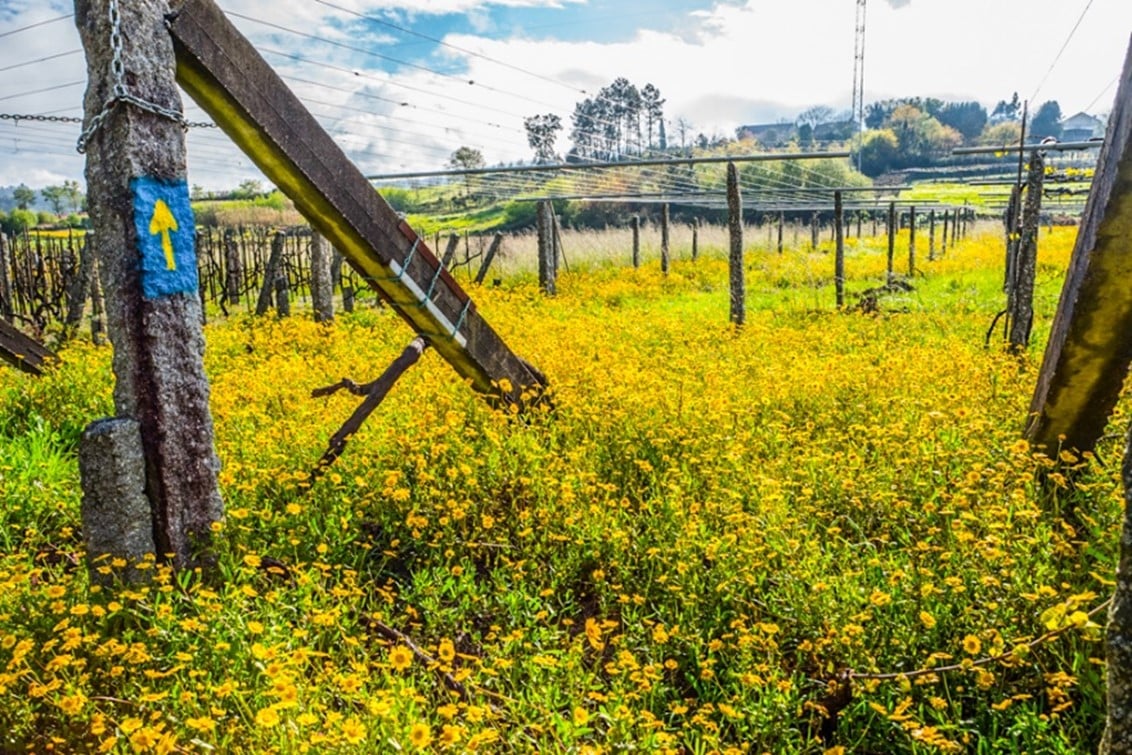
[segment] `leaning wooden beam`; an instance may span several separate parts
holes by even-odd
[[[540,390],[543,378],[513,352],[480,315],[471,299],[440,263],[423,238],[399,218],[246,39],[232,25],[212,0],[186,0],[174,3],[169,25],[177,55],[177,78],[183,88],[292,201],[318,231],[328,238],[365,280],[478,391],[519,404],[524,389]]]
[[[0,359],[26,373],[37,376],[42,375],[47,364],[56,358],[54,354],[41,344],[23,333],[5,320],[0,319]]]
[[[1130,46],[1071,260],[1032,402],[1026,436],[1033,444],[1043,446],[1051,456],[1060,447],[1091,451],[1101,435],[1119,396],[1132,356],[1132,265],[1132,50]]]

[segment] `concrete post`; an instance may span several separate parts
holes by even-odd
[[[742,207],[737,170],[734,163],[728,162],[727,169],[728,218],[730,242],[729,267],[730,273],[730,321],[738,326],[745,322],[745,288],[743,246],[743,230]]]
[[[661,227],[661,267],[662,273],[667,274],[670,268],[669,228],[670,222],[670,211],[668,203],[662,204]]]
[[[124,481],[144,475],[150,518],[136,526],[152,530],[157,557],[169,557],[177,568],[207,563],[212,527],[224,513],[217,482],[218,462],[214,448],[208,384],[203,368],[203,348],[193,217],[189,201],[180,100],[174,77],[176,63],[171,39],[164,22],[170,6],[163,0],[135,0],[120,10],[117,0],[76,0],[75,18],[89,65],[84,139],[89,211],[95,233],[93,241],[105,291],[115,377],[114,400],[117,419],[137,422],[143,454],[122,456]],[[133,542],[124,538],[117,544],[126,549]],[[124,91],[134,102],[121,100]]]
[[[632,219],[632,264],[634,268],[640,268],[640,216],[634,215]]]
[[[333,253],[331,246],[325,238],[316,231],[312,231],[311,247],[311,291],[313,315],[316,322],[332,322],[334,315],[333,290],[331,265]]]

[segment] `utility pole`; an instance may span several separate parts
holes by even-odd
[[[852,113],[858,129],[857,170],[861,170],[861,149],[864,127],[864,75],[866,0],[857,0],[856,5],[855,37],[854,46],[854,66],[852,92]]]

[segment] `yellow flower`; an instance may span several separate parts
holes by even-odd
[[[255,717],[255,723],[259,726],[265,728],[270,728],[279,724],[280,720],[277,710],[273,707],[268,707],[258,711]]]
[[[403,671],[409,668],[412,664],[413,656],[412,652],[409,648],[399,645],[390,650],[388,658],[389,663],[392,668],[397,671]]]
[[[448,639],[443,639],[439,644],[437,654],[439,659],[445,663],[451,663],[455,657],[455,650],[453,642]]]
[[[574,725],[580,727],[585,725],[589,720],[589,713],[583,706],[577,706],[573,708],[572,716]]]
[[[588,641],[592,648],[599,651],[603,650],[605,646],[602,636],[602,630],[600,624],[593,618],[591,617],[586,619],[585,632]]]
[[[919,614],[920,621],[926,629],[930,629],[936,626],[937,622],[934,616],[926,611],[921,611]]]
[[[981,649],[981,641],[975,635],[969,634],[964,637],[962,643],[963,651],[970,655],[977,655]]]
[[[409,735],[409,741],[412,746],[418,749],[422,749],[430,744],[432,740],[432,733],[428,724],[421,722],[417,722],[411,727]]]
[[[351,717],[344,722],[342,726],[342,734],[345,740],[350,744],[357,745],[364,741],[366,736],[366,730],[359,720],[355,717]]]

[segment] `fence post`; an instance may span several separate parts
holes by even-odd
[[[1024,208],[1022,214],[1022,227],[1016,255],[1012,296],[1013,310],[1011,314],[1009,338],[1010,348],[1018,353],[1028,346],[1033,319],[1033,298],[1036,273],[1036,262],[1041,205],[1044,182],[1044,157],[1038,149],[1031,152]]]
[[[445,269],[450,269],[459,244],[460,238],[458,234],[453,233],[449,237],[441,263]]]
[[[936,233],[936,216],[935,211],[933,208],[929,213],[929,235],[928,258],[929,261],[934,261],[935,257]]]
[[[728,219],[730,243],[729,265],[730,271],[730,321],[738,326],[745,323],[745,290],[743,248],[743,228],[742,205],[738,179],[738,172],[734,163],[729,161],[727,168]]]
[[[811,217],[811,251],[816,251],[819,245],[819,235],[820,231],[819,218],[819,214],[815,211]]]
[[[784,212],[780,212],[778,217],[777,236],[777,252],[782,255],[784,248],[784,243],[783,239],[784,229]]]
[[[257,301],[255,312],[256,316],[263,316],[272,305],[276,283],[276,279],[283,264],[283,258],[285,251],[285,238],[283,232],[276,232],[272,237],[270,254],[264,269],[264,278]]]
[[[176,65],[172,41],[163,21],[170,9],[166,0],[133,0],[126,13],[119,13],[117,0],[75,0],[75,17],[88,63],[84,140],[89,211],[95,233],[93,242],[105,284],[115,377],[114,400],[117,419],[135,421],[140,428],[145,484],[157,557],[169,557],[176,568],[211,564],[209,549],[213,526],[224,512],[216,478],[219,466],[214,447],[207,378],[204,372],[194,226],[187,181],[180,98],[174,76]],[[83,480],[83,513],[107,517],[116,503]],[[158,109],[156,113],[129,100],[107,98],[123,90]],[[106,525],[123,532],[132,526],[144,526],[125,515]],[[107,545],[88,530],[88,543],[101,543],[101,553],[115,553],[125,542]],[[101,555],[93,548],[87,551],[88,560]]]
[[[914,277],[915,273],[916,253],[916,211],[915,206],[911,206],[909,212],[909,246],[908,273],[909,277]]]
[[[950,210],[945,210],[943,220],[943,226],[941,238],[941,256],[946,255],[948,244],[948,237],[951,212]]]
[[[240,303],[243,272],[239,247],[236,241],[235,229],[229,228],[224,232],[225,265],[226,269],[225,286],[225,295],[228,303],[235,305]]]
[[[693,219],[691,228],[692,230],[692,248],[691,252],[693,261],[697,260],[699,255],[698,234],[700,222],[698,217]]]
[[[332,322],[334,317],[333,282],[331,266],[334,253],[327,239],[312,228],[310,248],[311,265],[310,282],[313,316],[316,322]]]
[[[10,321],[13,315],[12,300],[12,291],[8,273],[8,243],[3,232],[0,230],[0,317]]]
[[[481,266],[475,278],[476,284],[482,284],[485,278],[491,264],[501,245],[503,238],[502,233],[497,233],[494,237],[487,251]]]
[[[540,289],[546,294],[551,295],[555,294],[555,269],[552,219],[550,213],[550,205],[548,201],[543,200],[538,203],[537,212],[538,268]]]
[[[839,310],[844,306],[844,285],[845,281],[844,258],[843,200],[841,190],[834,193],[835,256],[835,287],[836,305]]]
[[[670,213],[669,204],[665,202],[662,206],[661,219],[661,269],[664,274],[668,273],[670,266],[669,231]]]
[[[74,334],[75,330],[81,323],[90,289],[93,260],[93,251],[89,242],[84,239],[79,252],[79,263],[67,291],[68,306],[65,321],[66,331],[69,337]]]
[[[895,278],[894,269],[894,259],[896,228],[896,219],[895,202],[890,202],[888,214],[887,227],[887,271],[886,280],[888,284],[893,283]]]
[[[632,219],[632,264],[634,268],[640,268],[640,219],[639,215],[634,215]]]

